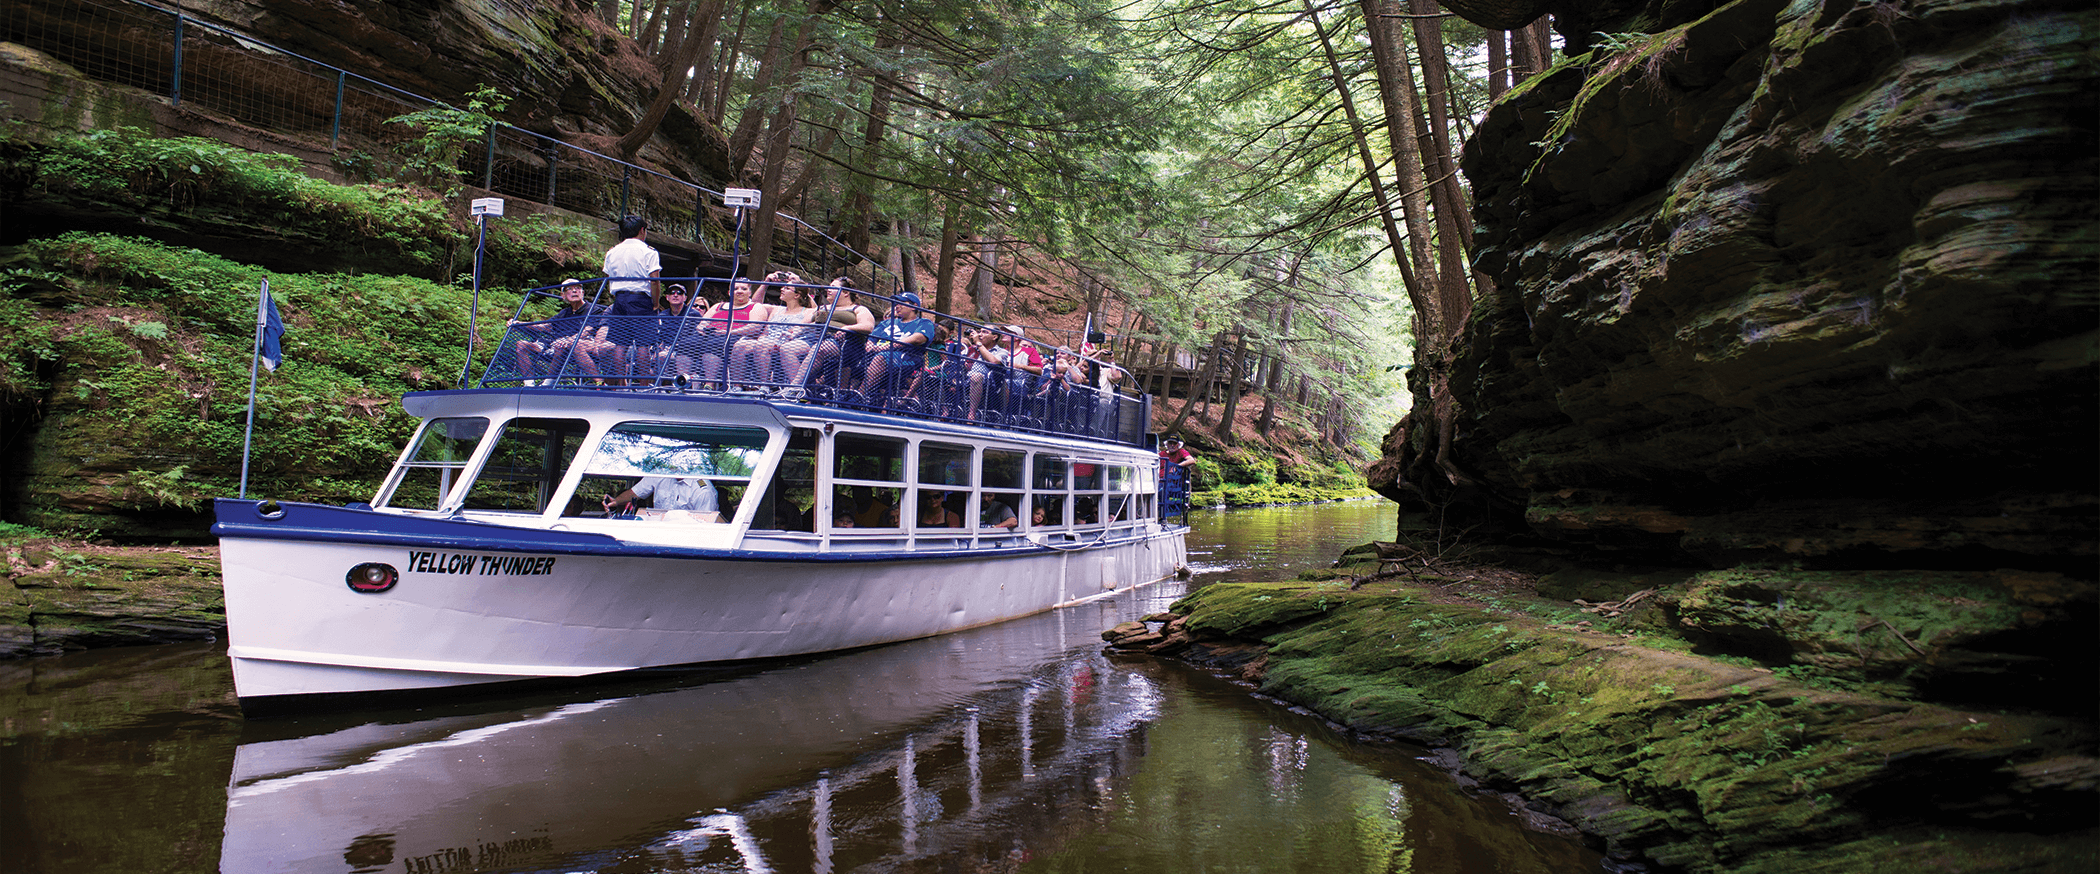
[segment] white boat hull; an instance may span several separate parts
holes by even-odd
[[[236,691],[245,703],[294,696],[409,690],[542,678],[576,677],[644,668],[769,658],[834,651],[925,637],[998,622],[1156,582],[1186,564],[1180,531],[1157,529],[1117,542],[1067,552],[1039,546],[986,551],[989,555],[897,556],[855,561],[557,552],[529,556],[508,550],[447,550],[421,546],[226,536],[221,545]],[[360,592],[345,583],[348,570],[366,562],[401,568],[397,583],[384,592]]]

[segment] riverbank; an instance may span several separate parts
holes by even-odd
[[[216,639],[224,634],[225,624],[218,546],[109,546],[81,540],[35,535],[0,540],[7,562],[8,589],[0,600],[0,658],[53,655],[70,650]]]
[[[2073,653],[2094,622],[2092,582],[2032,572],[1724,570],[1612,573],[1567,569],[1541,574],[1422,560],[1384,564],[1368,549],[1290,583],[1212,585],[1193,593],[1147,627],[1123,626],[1109,636],[1119,650],[1175,657],[1225,672],[1368,736],[1413,740],[1448,750],[1451,767],[1490,790],[1516,793],[1600,841],[1616,857],[1693,872],[1881,871],[2088,871],[2100,861],[2100,760],[2095,754],[2093,664]]]

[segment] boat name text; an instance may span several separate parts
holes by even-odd
[[[407,563],[407,571],[438,574],[466,574],[490,576],[531,576],[551,574],[556,561],[554,556],[481,555],[465,553],[449,553],[409,551]]]

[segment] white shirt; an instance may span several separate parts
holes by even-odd
[[[683,477],[645,477],[631,489],[638,498],[648,498],[654,495],[659,496],[653,503],[653,508],[660,511],[683,510],[694,512],[718,512],[718,500],[716,490],[707,480]]]
[[[613,293],[632,292],[648,294],[652,288],[646,278],[661,272],[661,260],[657,251],[638,238],[630,238],[622,241],[607,251],[603,265],[605,275],[613,277],[632,277],[628,279],[615,279],[610,284]]]

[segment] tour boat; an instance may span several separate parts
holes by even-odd
[[[1150,400],[1053,376],[1076,353],[1050,348],[1044,376],[950,350],[930,356],[857,333],[827,305],[811,323],[766,323],[726,316],[613,316],[583,307],[570,320],[517,321],[474,387],[407,394],[403,408],[423,421],[368,505],[219,499],[215,506],[235,688],[244,708],[360,693],[390,693],[823,653],[939,635],[1111,595],[1170,577],[1185,568],[1184,528],[1159,518],[1157,457],[1146,432]],[[682,482],[689,506],[659,509],[635,495],[669,496]],[[731,297],[725,280],[691,280],[721,300]],[[806,351],[755,364],[757,347]],[[1012,349],[1024,341],[999,328],[995,341]],[[954,321],[981,340],[991,328]]]

